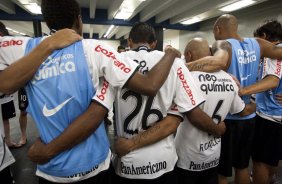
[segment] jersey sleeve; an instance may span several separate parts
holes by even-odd
[[[245,107],[245,103],[244,102],[238,94],[238,92],[239,90],[237,85],[233,79],[230,80],[232,80],[232,84],[234,87],[234,97],[232,103],[230,107],[229,113],[231,114],[235,114],[239,113],[243,111]]]
[[[83,42],[87,42],[85,48],[87,51],[88,56],[87,56],[89,61],[93,67],[93,69],[92,73],[98,72],[99,77],[105,77],[106,80],[114,87],[123,87],[127,82],[134,74],[137,70],[138,68],[138,64],[127,57],[118,53],[111,47],[107,45],[96,40],[87,40]]]
[[[102,77],[99,81],[99,83],[95,96],[94,95],[93,100],[97,102],[106,108],[110,111],[113,107],[114,99],[115,99],[116,89],[111,86],[108,81],[103,78]]]
[[[178,59],[175,63],[174,69],[176,70],[177,79],[176,82],[176,95],[175,93],[174,103],[177,104],[179,112],[183,113],[189,111],[194,108],[196,107],[205,101],[205,99],[201,94],[201,93],[190,72],[187,68],[183,62],[183,61]]]
[[[26,45],[27,43],[31,38],[25,37],[18,37],[6,36],[4,37],[0,37],[0,70],[3,70],[10,65],[19,59],[24,56],[25,52]]]
[[[280,80],[281,78],[281,68],[282,64],[281,60],[272,59],[266,58],[263,63],[263,71],[262,78],[266,77],[268,75],[273,75],[279,78]]]
[[[178,108],[176,104],[174,102],[169,109],[167,113],[168,115],[172,115],[180,117],[182,120],[183,122],[184,116],[184,115],[178,111]]]

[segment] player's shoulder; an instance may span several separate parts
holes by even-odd
[[[174,62],[173,63],[172,68],[177,69],[182,68],[186,68],[188,71],[188,68],[186,67],[186,63],[184,59],[179,58],[175,58]]]
[[[87,54],[88,52],[95,53],[101,53],[108,56],[108,55],[113,56],[117,54],[116,50],[111,46],[106,43],[100,41],[95,39],[83,39],[82,42],[83,47]]]

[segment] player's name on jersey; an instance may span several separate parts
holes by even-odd
[[[90,171],[80,173],[65,177],[66,178],[73,178],[82,177],[96,170],[97,168],[98,170],[99,165],[96,165],[96,166],[89,170]]]
[[[215,158],[214,160],[207,162],[203,162],[199,163],[192,161],[190,161],[189,171],[190,170],[195,171],[199,171],[204,170],[215,167],[219,164],[219,158]]]
[[[218,144],[222,141],[220,140],[222,139],[218,138],[213,137],[213,138],[208,141],[208,142],[200,144],[199,147],[200,152],[207,151],[205,150],[211,149],[215,146],[220,145]]]
[[[167,164],[166,161],[162,161],[164,162],[154,163],[152,165],[150,161],[147,165],[139,166],[134,166],[132,163],[131,166],[126,166],[122,161],[121,164],[121,173],[129,175],[148,175],[156,173],[167,168]]]
[[[234,91],[234,87],[231,80],[228,78],[217,78],[215,75],[211,74],[200,74],[198,77],[198,79],[200,83],[200,89],[207,94],[210,92],[221,92],[230,91]]]

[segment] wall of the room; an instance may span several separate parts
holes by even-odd
[[[179,49],[179,43],[180,39],[179,41],[180,31],[178,30],[172,30],[168,29],[164,31],[163,38],[164,36],[163,43],[163,47],[167,46],[165,45],[170,45],[174,47],[175,48]]]
[[[238,27],[238,32],[240,36],[245,37],[253,37],[253,32],[263,21],[267,19],[274,18],[281,22],[282,22],[282,13],[281,9],[282,5],[282,1],[280,0],[273,0],[275,1],[270,1],[267,6],[264,4],[260,4],[255,7],[251,9],[245,9],[234,14],[238,19],[239,26]],[[187,43],[191,38],[198,37],[202,37],[208,40],[209,44],[213,44],[214,40],[212,29],[213,29],[213,25],[217,17],[212,19],[211,19],[200,24],[200,30],[196,32],[186,31],[180,31],[180,44],[179,42],[180,51],[183,51]]]

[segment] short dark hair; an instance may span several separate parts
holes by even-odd
[[[134,24],[134,25],[131,30],[129,34],[129,38],[135,43],[148,43],[150,44],[156,41],[156,36],[154,28],[146,23],[141,22]]]
[[[42,12],[44,20],[46,21],[47,26],[51,29],[58,30],[66,28],[72,28],[76,18],[80,15],[80,9],[79,5],[76,0],[42,0],[41,7]]]
[[[266,37],[265,39],[269,41],[281,41],[282,39],[282,28],[281,23],[274,19],[270,19],[270,20],[263,21],[265,22],[254,31],[254,36],[257,37],[262,37],[265,33]]]
[[[9,34],[9,33],[5,25],[1,22],[0,23],[0,33],[4,36],[8,36]]]

